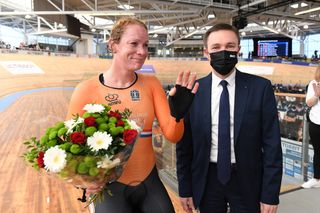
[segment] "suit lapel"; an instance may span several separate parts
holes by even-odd
[[[242,74],[242,73],[237,70],[236,73],[236,81],[235,96],[234,115],[234,144],[235,146],[237,142],[240,129],[247,101],[248,91],[248,84],[246,79]]]
[[[211,97],[212,77],[212,73],[211,73],[206,77],[204,78],[202,82],[200,82],[201,90],[200,92],[199,90],[199,97],[200,103],[199,101],[200,107],[199,106],[201,117],[202,118],[204,119],[200,122],[203,122],[204,126],[204,131],[206,132],[207,140],[207,141],[211,142]]]

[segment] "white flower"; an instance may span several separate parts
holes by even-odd
[[[69,130],[70,129],[72,128],[75,122],[75,120],[74,119],[70,119],[70,120],[64,122],[65,127]]]
[[[72,131],[73,133],[73,128],[80,123],[83,123],[84,121],[85,120],[81,117],[78,117],[77,120],[73,119],[71,119],[67,121],[64,122],[65,127],[68,129],[67,134],[71,133]]]
[[[85,110],[89,113],[100,113],[104,111],[105,109],[105,107],[103,105],[99,104],[86,104],[83,109],[84,110]]]
[[[95,151],[99,151],[101,149],[105,149],[107,150],[109,146],[112,142],[112,136],[106,132],[102,132],[96,131],[92,136],[87,139],[87,143],[92,150]]]
[[[137,125],[137,123],[133,120],[127,120],[127,121],[131,128],[137,130],[139,133],[141,131],[141,127]]]
[[[110,169],[115,167],[119,165],[120,164],[120,160],[121,159],[117,158],[113,160],[110,159],[114,156],[110,156],[110,158],[107,154],[104,159],[101,161],[97,162],[97,168]]]
[[[44,160],[45,168],[47,170],[51,172],[57,173],[61,171],[66,165],[67,161],[66,160],[66,152],[58,147],[59,146],[55,146],[50,148],[45,152],[43,160]]]

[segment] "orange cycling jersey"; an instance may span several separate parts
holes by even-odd
[[[127,164],[121,176],[118,180],[120,182],[131,185],[136,185],[145,179],[151,171],[155,164],[155,157],[152,145],[152,125],[155,118],[156,117],[164,135],[169,141],[176,142],[182,137],[183,131],[183,122],[181,121],[177,123],[170,113],[168,102],[164,91],[159,81],[156,77],[149,75],[136,74],[136,79],[128,88],[115,88],[107,86],[103,84],[103,76],[102,73],[99,77],[97,76],[78,84],[73,93],[68,110],[67,119],[69,119],[76,114],[82,115],[84,113],[83,108],[87,103],[94,103],[107,104],[111,106],[113,110],[118,110],[123,111],[126,107],[132,111],[132,119],[136,118],[144,121],[143,132],[142,130],[141,136],[138,140]]]

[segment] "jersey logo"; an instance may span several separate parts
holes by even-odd
[[[130,94],[132,101],[140,101],[140,94],[138,90],[132,90],[131,89]]]
[[[121,104],[121,102],[122,101],[118,100],[119,96],[118,94],[110,94],[109,92],[109,94],[105,96],[105,100],[110,103],[107,104],[111,106],[117,104]]]

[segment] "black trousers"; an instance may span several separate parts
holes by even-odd
[[[320,179],[320,125],[318,125],[312,122],[310,122],[309,125],[309,133],[311,141],[314,151],[313,163],[314,173],[314,178],[319,179]]]
[[[105,186],[111,191],[112,195],[111,197],[106,191],[104,194],[104,200],[100,203],[98,202],[95,206],[95,213],[174,213],[174,209],[172,203],[168,194],[158,175],[157,169],[155,166],[152,171],[146,179],[135,186],[126,185],[119,182],[114,182]]]
[[[228,206],[229,206],[231,213],[251,213],[247,208],[242,194],[240,189],[240,185],[237,180],[237,173],[235,164],[232,167],[232,172],[230,181],[225,185],[221,184],[217,177],[217,163],[210,163],[207,177],[207,181],[204,194],[199,207],[201,213],[226,213],[228,210]]]

